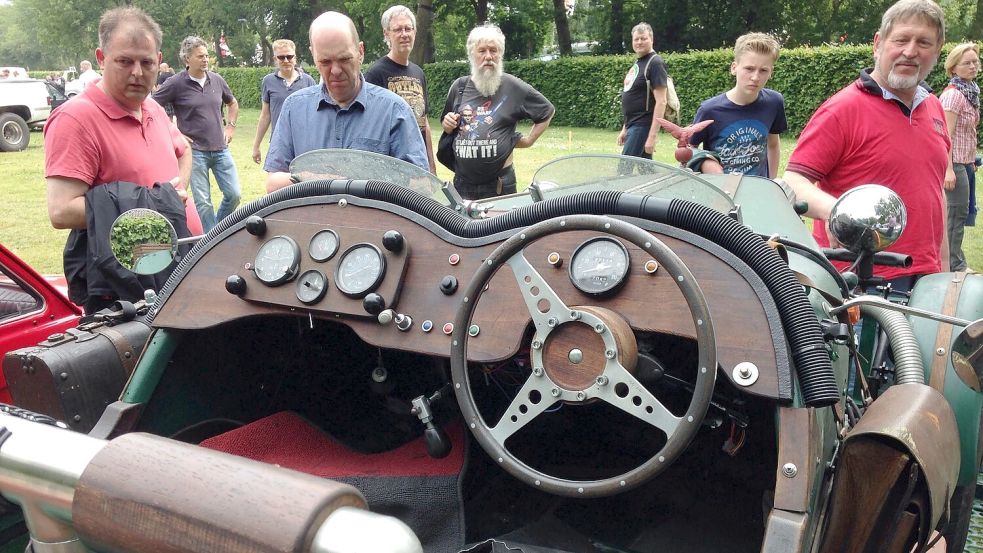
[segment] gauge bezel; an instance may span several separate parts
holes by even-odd
[[[300,247],[294,239],[285,235],[277,235],[267,240],[260,246],[253,263],[253,273],[258,280],[264,284],[271,287],[282,285],[296,277],[299,270],[301,254]],[[290,246],[293,254],[289,269],[282,275],[274,279],[268,280],[262,277],[257,269],[260,265],[259,258],[260,252],[269,244],[274,241],[281,239],[286,240]]]
[[[381,249],[376,245],[369,243],[359,243],[351,246],[344,251],[340,256],[334,271],[334,282],[335,286],[341,293],[350,298],[359,299],[376,290],[382,282],[385,276],[387,267],[386,258]],[[354,291],[346,289],[343,284],[344,280],[340,275],[343,266],[347,257],[353,252],[362,248],[369,248],[375,253],[379,260],[380,264],[378,273],[373,281],[367,286]]]
[[[314,234],[311,238],[308,245],[308,254],[315,262],[323,263],[333,258],[338,252],[340,250],[341,242],[340,238],[334,230],[328,229],[322,229]],[[313,252],[314,247],[313,246],[315,241],[322,235],[327,233],[334,236],[335,242],[335,246],[332,252],[325,257],[321,258],[315,256]]]
[[[615,293],[621,289],[627,281],[631,270],[631,257],[625,245],[619,240],[606,236],[596,236],[582,242],[574,251],[570,258],[568,273],[569,278],[574,287],[581,292],[588,295],[596,297],[601,297],[608,296]],[[599,241],[609,242],[620,248],[625,260],[625,267],[624,274],[613,284],[603,290],[590,290],[583,288],[575,277],[574,271],[577,264],[576,260],[578,255],[588,246]]]
[[[320,302],[325,296],[328,290],[330,284],[326,275],[321,271],[317,269],[310,269],[299,274],[295,288],[295,296],[300,302],[306,305],[311,305]],[[315,273],[323,279],[323,284],[320,289],[314,297],[307,299],[301,296],[301,288],[306,276],[312,273]]]

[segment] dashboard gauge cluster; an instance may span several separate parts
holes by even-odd
[[[331,229],[320,229],[310,235],[305,256],[297,240],[285,234],[276,235],[262,243],[250,268],[259,281],[271,290],[294,281],[294,294],[297,300],[306,305],[314,305],[322,301],[334,286],[345,298],[361,299],[378,289],[385,279],[387,268],[387,253],[405,261],[402,236],[396,230],[383,233],[358,232],[342,235]],[[387,251],[373,243],[382,243]],[[398,247],[388,247],[398,241]],[[342,239],[343,235],[349,240],[348,244]],[[282,295],[277,292],[276,297],[282,299]],[[265,299],[269,293],[262,293]],[[261,299],[256,294],[253,299]],[[292,233],[300,239],[297,232]]]
[[[583,293],[595,296],[603,296],[612,294],[623,286],[629,273],[630,265],[630,257],[627,249],[620,241],[607,237],[595,237],[584,242],[579,245],[572,256],[569,268],[569,274],[572,284]]]

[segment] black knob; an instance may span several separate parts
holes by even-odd
[[[370,293],[363,298],[363,307],[365,311],[372,315],[377,315],[383,311],[386,307],[386,303],[383,297],[375,293]]]
[[[255,236],[261,236],[265,235],[267,229],[265,220],[261,217],[256,215],[252,215],[247,218],[245,222],[245,229],[251,234]]]
[[[246,291],[246,282],[244,278],[238,275],[231,275],[226,279],[225,286],[226,290],[230,293],[242,297]]]
[[[432,422],[426,424],[424,435],[426,449],[429,455],[433,458],[438,459],[446,457],[451,451],[452,447],[452,443],[444,430],[435,426]]]
[[[793,204],[793,208],[796,214],[801,215],[805,215],[809,208],[808,202],[801,200],[796,200]]]
[[[389,230],[384,233],[383,238],[383,246],[389,251],[396,253],[402,252],[404,245],[404,239],[401,233],[395,230]]]
[[[442,278],[439,286],[441,291],[446,295],[451,295],[455,293],[458,287],[458,283],[457,278],[451,275],[447,275]]]

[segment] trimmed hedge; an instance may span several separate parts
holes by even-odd
[[[622,125],[620,98],[623,79],[634,59],[633,55],[565,57],[551,61],[527,60],[506,62],[506,71],[530,83],[554,103],[558,110],[553,122],[558,125],[615,129]],[[827,98],[857,77],[860,69],[872,65],[872,45],[808,47],[783,50],[768,86],[784,94],[790,133],[798,135],[818,106]],[[732,88],[734,80],[729,71],[733,50],[716,50],[663,54],[680,99],[682,121],[691,121],[701,101]],[[442,62],[425,65],[424,70],[428,80],[431,116],[439,117],[451,85],[456,78],[469,73],[468,62]],[[270,67],[254,68],[219,68],[218,72],[225,78],[242,107],[257,109],[261,107],[260,88],[262,78],[274,69]],[[951,45],[946,45],[935,68],[927,80],[939,92],[947,81],[942,65]],[[32,71],[30,75],[44,78],[45,72]]]

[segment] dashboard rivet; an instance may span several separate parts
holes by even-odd
[[[579,320],[582,318],[582,314],[578,311],[571,311],[570,313],[570,317],[574,320]]]
[[[558,320],[554,317],[550,317],[547,322],[547,326],[554,327],[558,324]]]
[[[946,350],[944,347],[940,347],[936,350],[936,354],[939,356],[944,356],[946,352]]]
[[[559,268],[562,264],[562,259],[558,252],[551,252],[547,257],[547,261],[552,267]]]
[[[618,483],[623,487],[626,486],[626,481],[622,480]]]
[[[794,478],[797,474],[797,468],[795,464],[791,463],[785,463],[782,468],[782,474],[787,478]]]
[[[580,401],[582,401],[586,399],[586,394],[582,391],[581,391],[577,393],[577,399]]]
[[[580,487],[579,489],[578,487],[578,493],[579,493],[583,494],[584,492],[584,488]]]
[[[759,371],[755,364],[750,362],[741,362],[735,366],[732,373],[732,377],[736,383],[742,386],[749,386],[755,383],[759,375]]]
[[[649,274],[653,274],[657,272],[659,265],[655,260],[650,259],[645,263],[644,268],[645,272]]]
[[[577,348],[569,350],[568,356],[568,360],[573,364],[580,364],[583,360],[583,351]]]
[[[421,326],[421,330],[426,333],[428,333],[432,330],[433,326],[433,322],[430,320],[426,320],[422,322]]]
[[[544,372],[543,368],[539,367],[535,367],[532,372],[533,375],[538,377],[542,376]]]
[[[610,223],[605,223],[604,226],[605,229],[610,229],[611,227]]]
[[[645,242],[645,248],[650,248],[652,247],[652,243],[650,242]]]
[[[536,486],[540,486],[541,485],[541,481],[539,480],[535,480],[535,484]]]
[[[468,328],[468,333],[470,337],[475,337],[479,335],[480,329],[478,325],[477,324],[473,324]]]
[[[340,199],[338,202],[338,206],[343,208],[347,206],[348,205],[348,201],[345,199]]]

